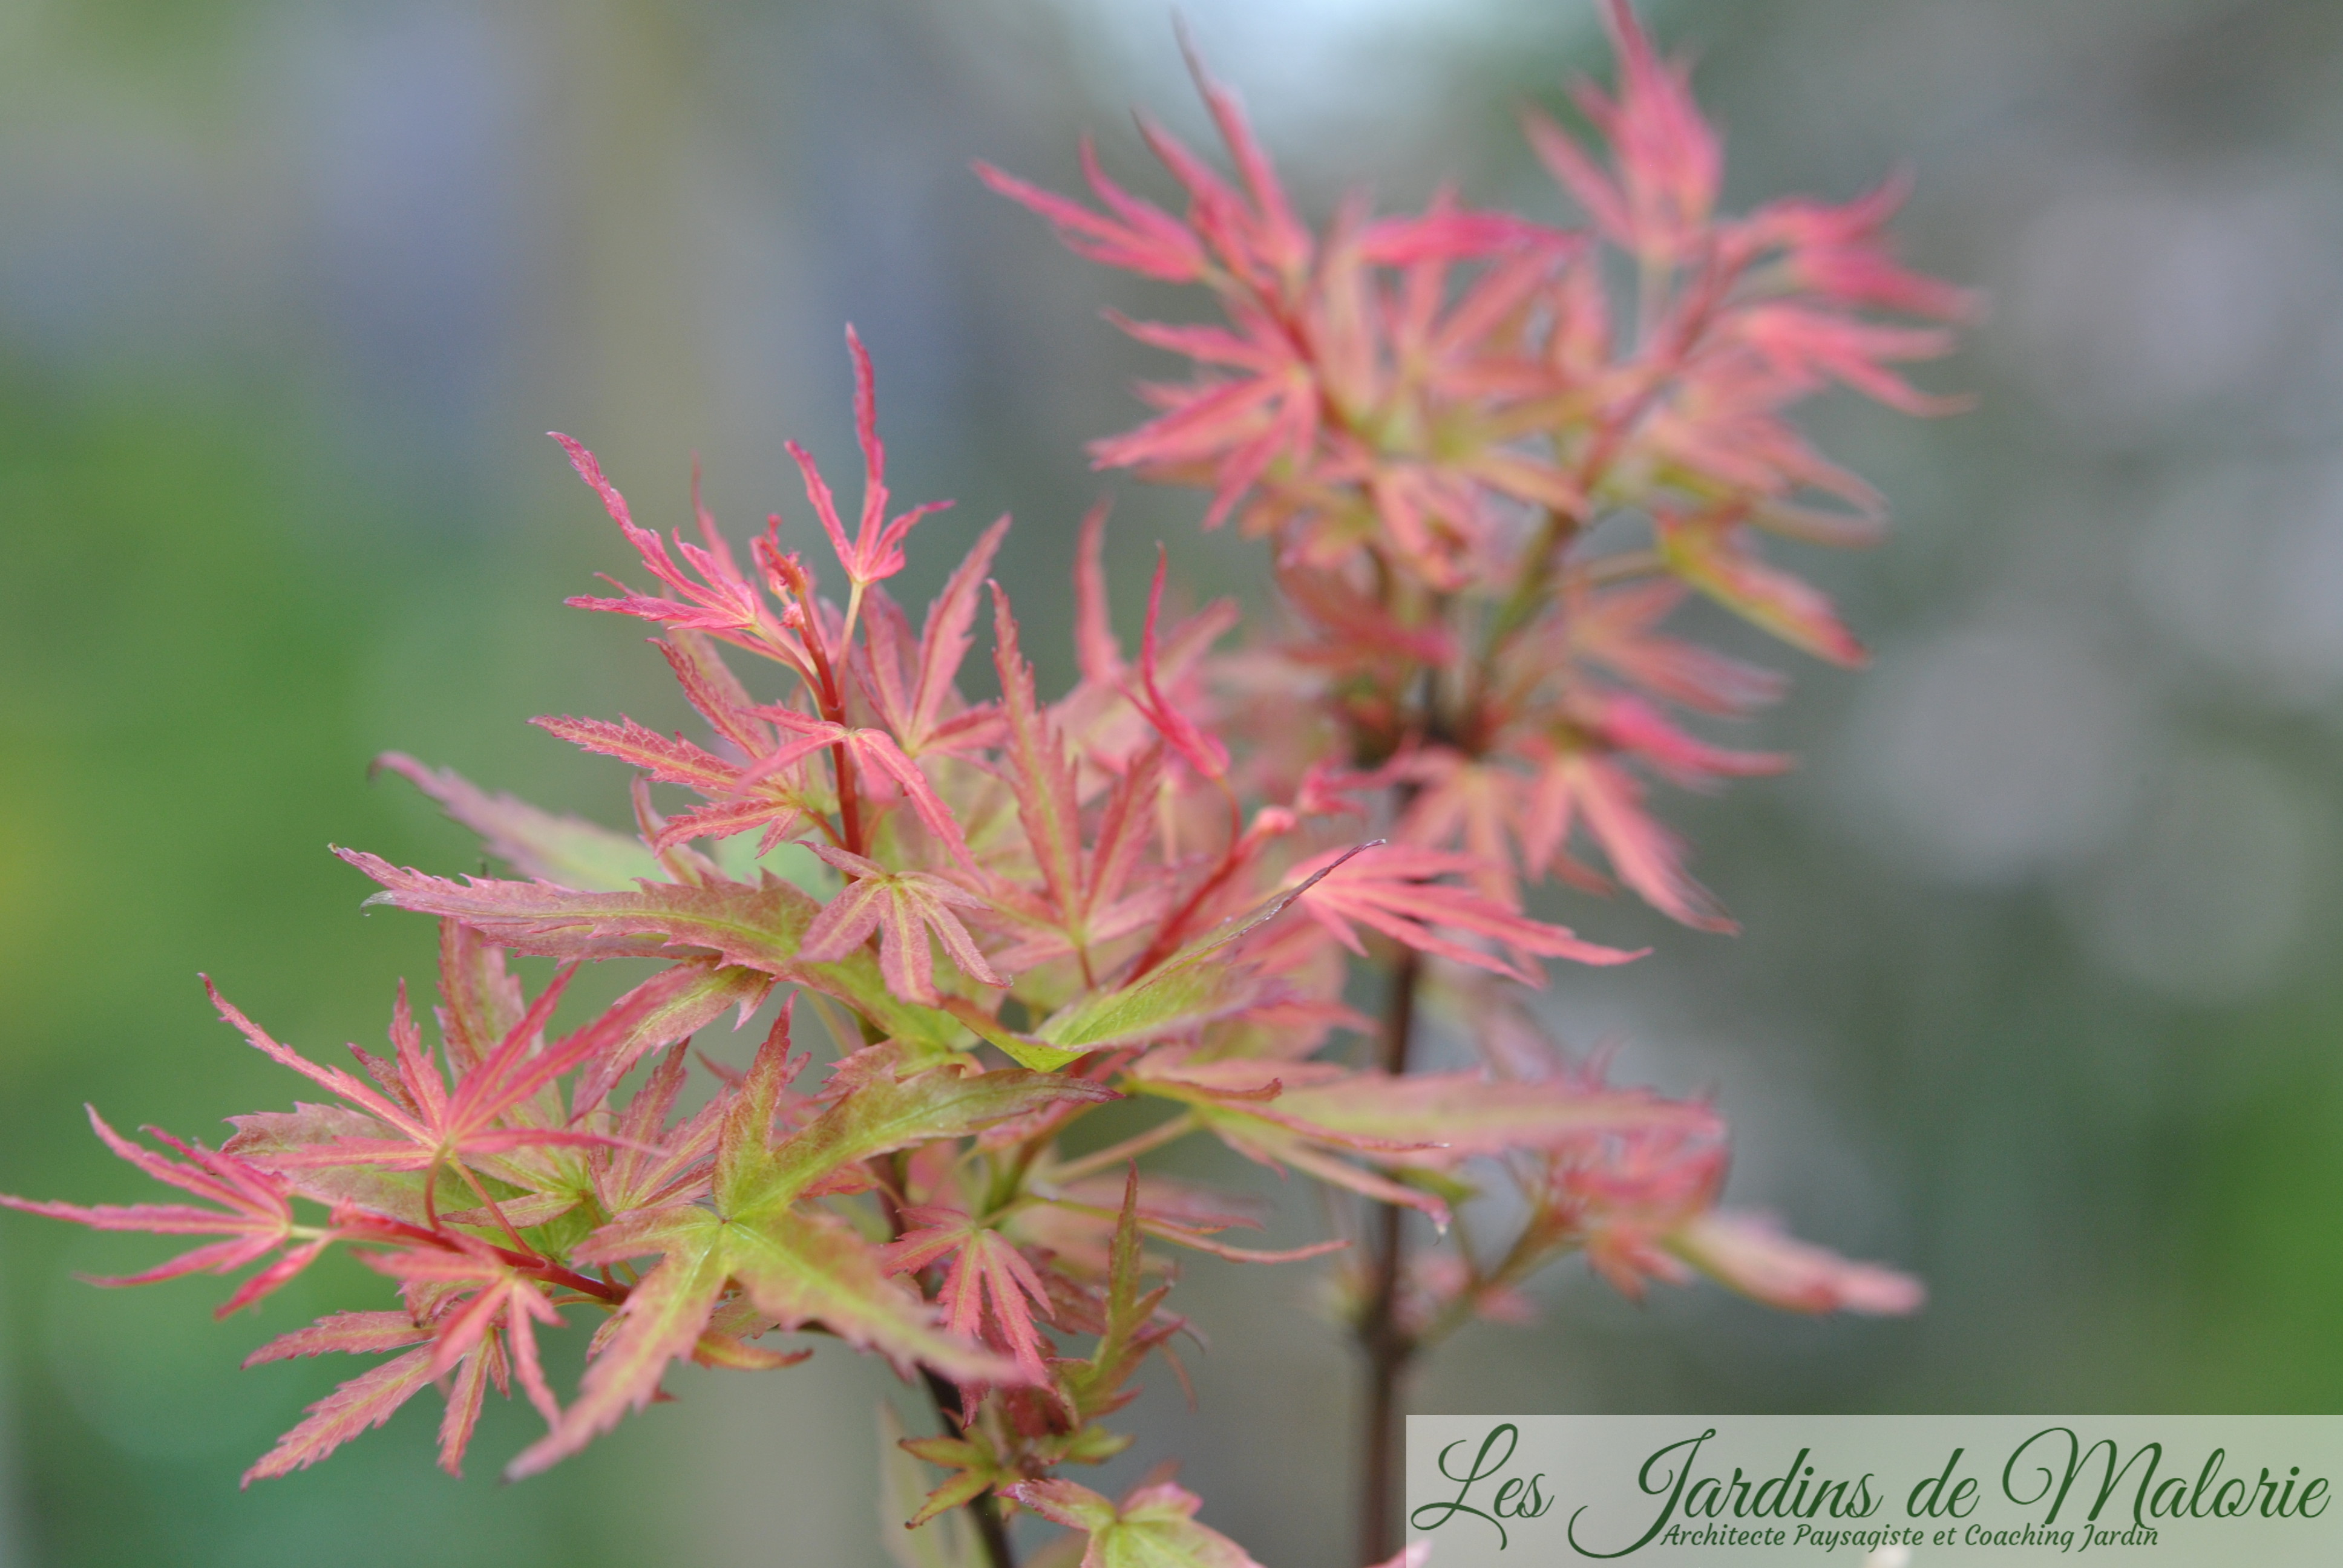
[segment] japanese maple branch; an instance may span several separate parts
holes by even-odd
[[[988,1568],[1016,1568],[1015,1555],[995,1492],[986,1490],[962,1506],[972,1520],[983,1549]],[[948,1436],[960,1439],[963,1430],[958,1414],[961,1395],[957,1386],[933,1371],[921,1368],[922,1380]]]
[[[1400,1320],[1400,1292],[1405,1271],[1403,1211],[1397,1204],[1377,1203],[1372,1211],[1374,1232],[1368,1298],[1357,1322],[1356,1333],[1368,1362],[1363,1427],[1363,1463],[1359,1525],[1362,1561],[1380,1562],[1393,1554],[1393,1524],[1401,1503],[1399,1386],[1417,1347]],[[1421,968],[1417,951],[1405,948],[1391,972],[1379,1046],[1380,1066],[1395,1077],[1406,1071]]]
[[[996,1493],[989,1489],[961,1505],[973,1523],[983,1549],[988,1568],[1017,1568],[1014,1553]],[[882,1157],[870,1162],[874,1174],[880,1178],[875,1190],[890,1234],[899,1239],[905,1230],[897,1196],[906,1173],[906,1162],[900,1153],[891,1158]],[[959,1413],[963,1406],[961,1392],[958,1386],[931,1369],[920,1367],[921,1380],[948,1437],[960,1440],[964,1430]]]

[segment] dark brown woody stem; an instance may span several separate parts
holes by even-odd
[[[1018,1568],[998,1497],[989,1490],[962,1506],[974,1524],[984,1552],[987,1568]],[[900,1238],[904,1230],[898,1196],[906,1164],[901,1154],[879,1157],[868,1162],[877,1181],[876,1191],[890,1232]],[[964,1433],[960,1416],[963,1400],[959,1387],[930,1368],[920,1368],[923,1383],[948,1436],[958,1440]]]
[[[1363,1474],[1359,1520],[1361,1561],[1379,1563],[1393,1554],[1403,1493],[1401,1384],[1418,1345],[1400,1318],[1400,1288],[1404,1276],[1403,1209],[1395,1204],[1376,1204],[1373,1215],[1374,1236],[1368,1297],[1357,1322],[1356,1334],[1368,1363],[1364,1400]],[[1420,970],[1420,955],[1408,948],[1392,970],[1380,1043],[1380,1065],[1394,1077],[1406,1070]]]

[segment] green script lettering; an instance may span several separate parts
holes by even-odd
[[[1907,1498],[1907,1517],[1943,1516],[1964,1517],[1974,1510],[1976,1484],[1973,1478],[1965,1478],[1956,1484],[1952,1476],[1965,1450],[1957,1447],[1952,1452],[1941,1474],[1916,1483]],[[1929,1494],[1926,1505],[1920,1501],[1923,1492]]]
[[[1470,1440],[1459,1440],[1443,1448],[1436,1462],[1442,1476],[1461,1485],[1453,1501],[1422,1504],[1409,1514],[1411,1527],[1426,1531],[1439,1528],[1461,1513],[1487,1522],[1499,1533],[1501,1551],[1508,1544],[1506,1530],[1493,1514],[1468,1505],[1465,1500],[1475,1483],[1495,1476],[1509,1461],[1518,1442],[1518,1428],[1506,1422],[1490,1430],[1466,1474],[1459,1475],[1450,1469],[1450,1456]],[[1505,1447],[1493,1460],[1491,1455],[1502,1437]],[[1505,1497],[1505,1489],[1501,1487],[1498,1496],[1500,1503]],[[1518,1482],[1507,1482],[1505,1487],[1516,1485]]]
[[[1566,1527],[1566,1536],[1572,1547],[1583,1556],[1603,1559],[1624,1556],[1653,1542],[1674,1514],[1685,1489],[1700,1445],[1717,1435],[1713,1426],[1695,1438],[1684,1439],[1651,1453],[1638,1472],[1638,1487],[1649,1497],[1666,1493],[1668,1498],[1662,1511],[1640,1538],[1616,1552],[1596,1552],[1575,1541],[1575,1525],[1587,1508],[1584,1505],[1573,1513]],[[1653,1473],[1665,1458],[1680,1450],[1684,1451],[1681,1463],[1655,1482]]]

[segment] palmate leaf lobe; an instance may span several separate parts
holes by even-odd
[[[232,1152],[212,1151],[150,1127],[146,1131],[186,1158],[176,1161],[143,1148],[108,1126],[92,1106],[85,1108],[92,1128],[110,1151],[149,1176],[219,1206],[211,1209],[186,1203],[88,1205],[28,1200],[0,1193],[0,1206],[109,1231],[142,1231],[158,1234],[221,1236],[223,1240],[197,1247],[152,1268],[127,1276],[92,1278],[92,1284],[123,1286],[156,1282],[199,1271],[230,1273],[284,1248],[277,1261],[246,1280],[215,1314],[222,1318],[270,1294],[317,1258],[333,1237],[319,1235],[295,1247],[293,1213],[285,1180]]]
[[[338,849],[335,852],[384,887],[374,900],[462,922],[516,952],[588,960],[640,956],[681,959],[708,956],[825,991],[853,1007],[891,1037],[944,1051],[966,1040],[966,1031],[949,1013],[900,998],[888,987],[875,956],[860,950],[834,961],[812,962],[799,958],[803,937],[822,907],[801,888],[768,875],[759,886],[721,879],[704,885],[644,881],[629,891],[578,890],[546,883],[467,878],[462,883],[397,867],[362,851]]]
[[[307,1418],[286,1433],[273,1448],[244,1473],[240,1483],[247,1488],[254,1480],[281,1476],[317,1462],[347,1441],[382,1423],[432,1382],[432,1352],[427,1345],[377,1366],[346,1382],[309,1407]]]
[[[852,1345],[883,1353],[900,1365],[925,1364],[955,1380],[1006,1384],[1031,1381],[1029,1370],[940,1325],[933,1308],[888,1279],[881,1252],[833,1214],[797,1206],[799,1196],[845,1167],[908,1144],[956,1137],[1061,1101],[1113,1098],[1102,1085],[1017,1070],[972,1073],[947,1064],[895,1077],[892,1048],[870,1048],[846,1071],[846,1091],[808,1124],[773,1143],[769,1135],[782,1091],[803,1063],[790,1052],[789,1010],[785,1009],[749,1071],[722,1102],[709,1207],[685,1201],[625,1215],[598,1230],[571,1251],[577,1262],[606,1266],[656,1253],[660,1259],[630,1292],[576,1400],[548,1435],[516,1459],[508,1473],[518,1476],[545,1469],[650,1401],[669,1363],[696,1352],[727,1292],[736,1289],[762,1318],[785,1330],[817,1323]]]

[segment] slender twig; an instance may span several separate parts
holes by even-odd
[[[1401,1320],[1399,1297],[1404,1271],[1403,1210],[1395,1204],[1376,1204],[1373,1215],[1374,1239],[1369,1295],[1357,1322],[1357,1336],[1367,1361],[1359,1529],[1362,1561],[1374,1563],[1392,1556],[1403,1481],[1400,1472],[1402,1425],[1399,1396],[1403,1377],[1418,1346]],[[1395,1076],[1406,1071],[1421,961],[1414,949],[1404,950],[1391,973],[1379,1051],[1382,1068]]]
[[[963,1508],[974,1523],[989,1568],[1017,1568],[1014,1552],[996,1494],[989,1490],[966,1503]],[[939,1416],[950,1436],[960,1439],[963,1431],[960,1419],[960,1392],[957,1386],[930,1369],[921,1368],[923,1381]]]
[[[961,1505],[974,1525],[984,1550],[987,1568],[1017,1568],[1014,1553],[997,1496],[989,1490]],[[878,1181],[875,1191],[890,1232],[900,1239],[905,1230],[897,1196],[904,1174],[902,1155],[880,1156],[868,1162]],[[922,1382],[948,1436],[957,1440],[964,1434],[961,1421],[962,1395],[959,1387],[931,1369],[921,1367]]]
[[[1045,1175],[1051,1183],[1062,1184],[1122,1163],[1130,1159],[1196,1131],[1197,1124],[1192,1113],[1182,1112],[1137,1135],[1073,1161],[1049,1168]]]

